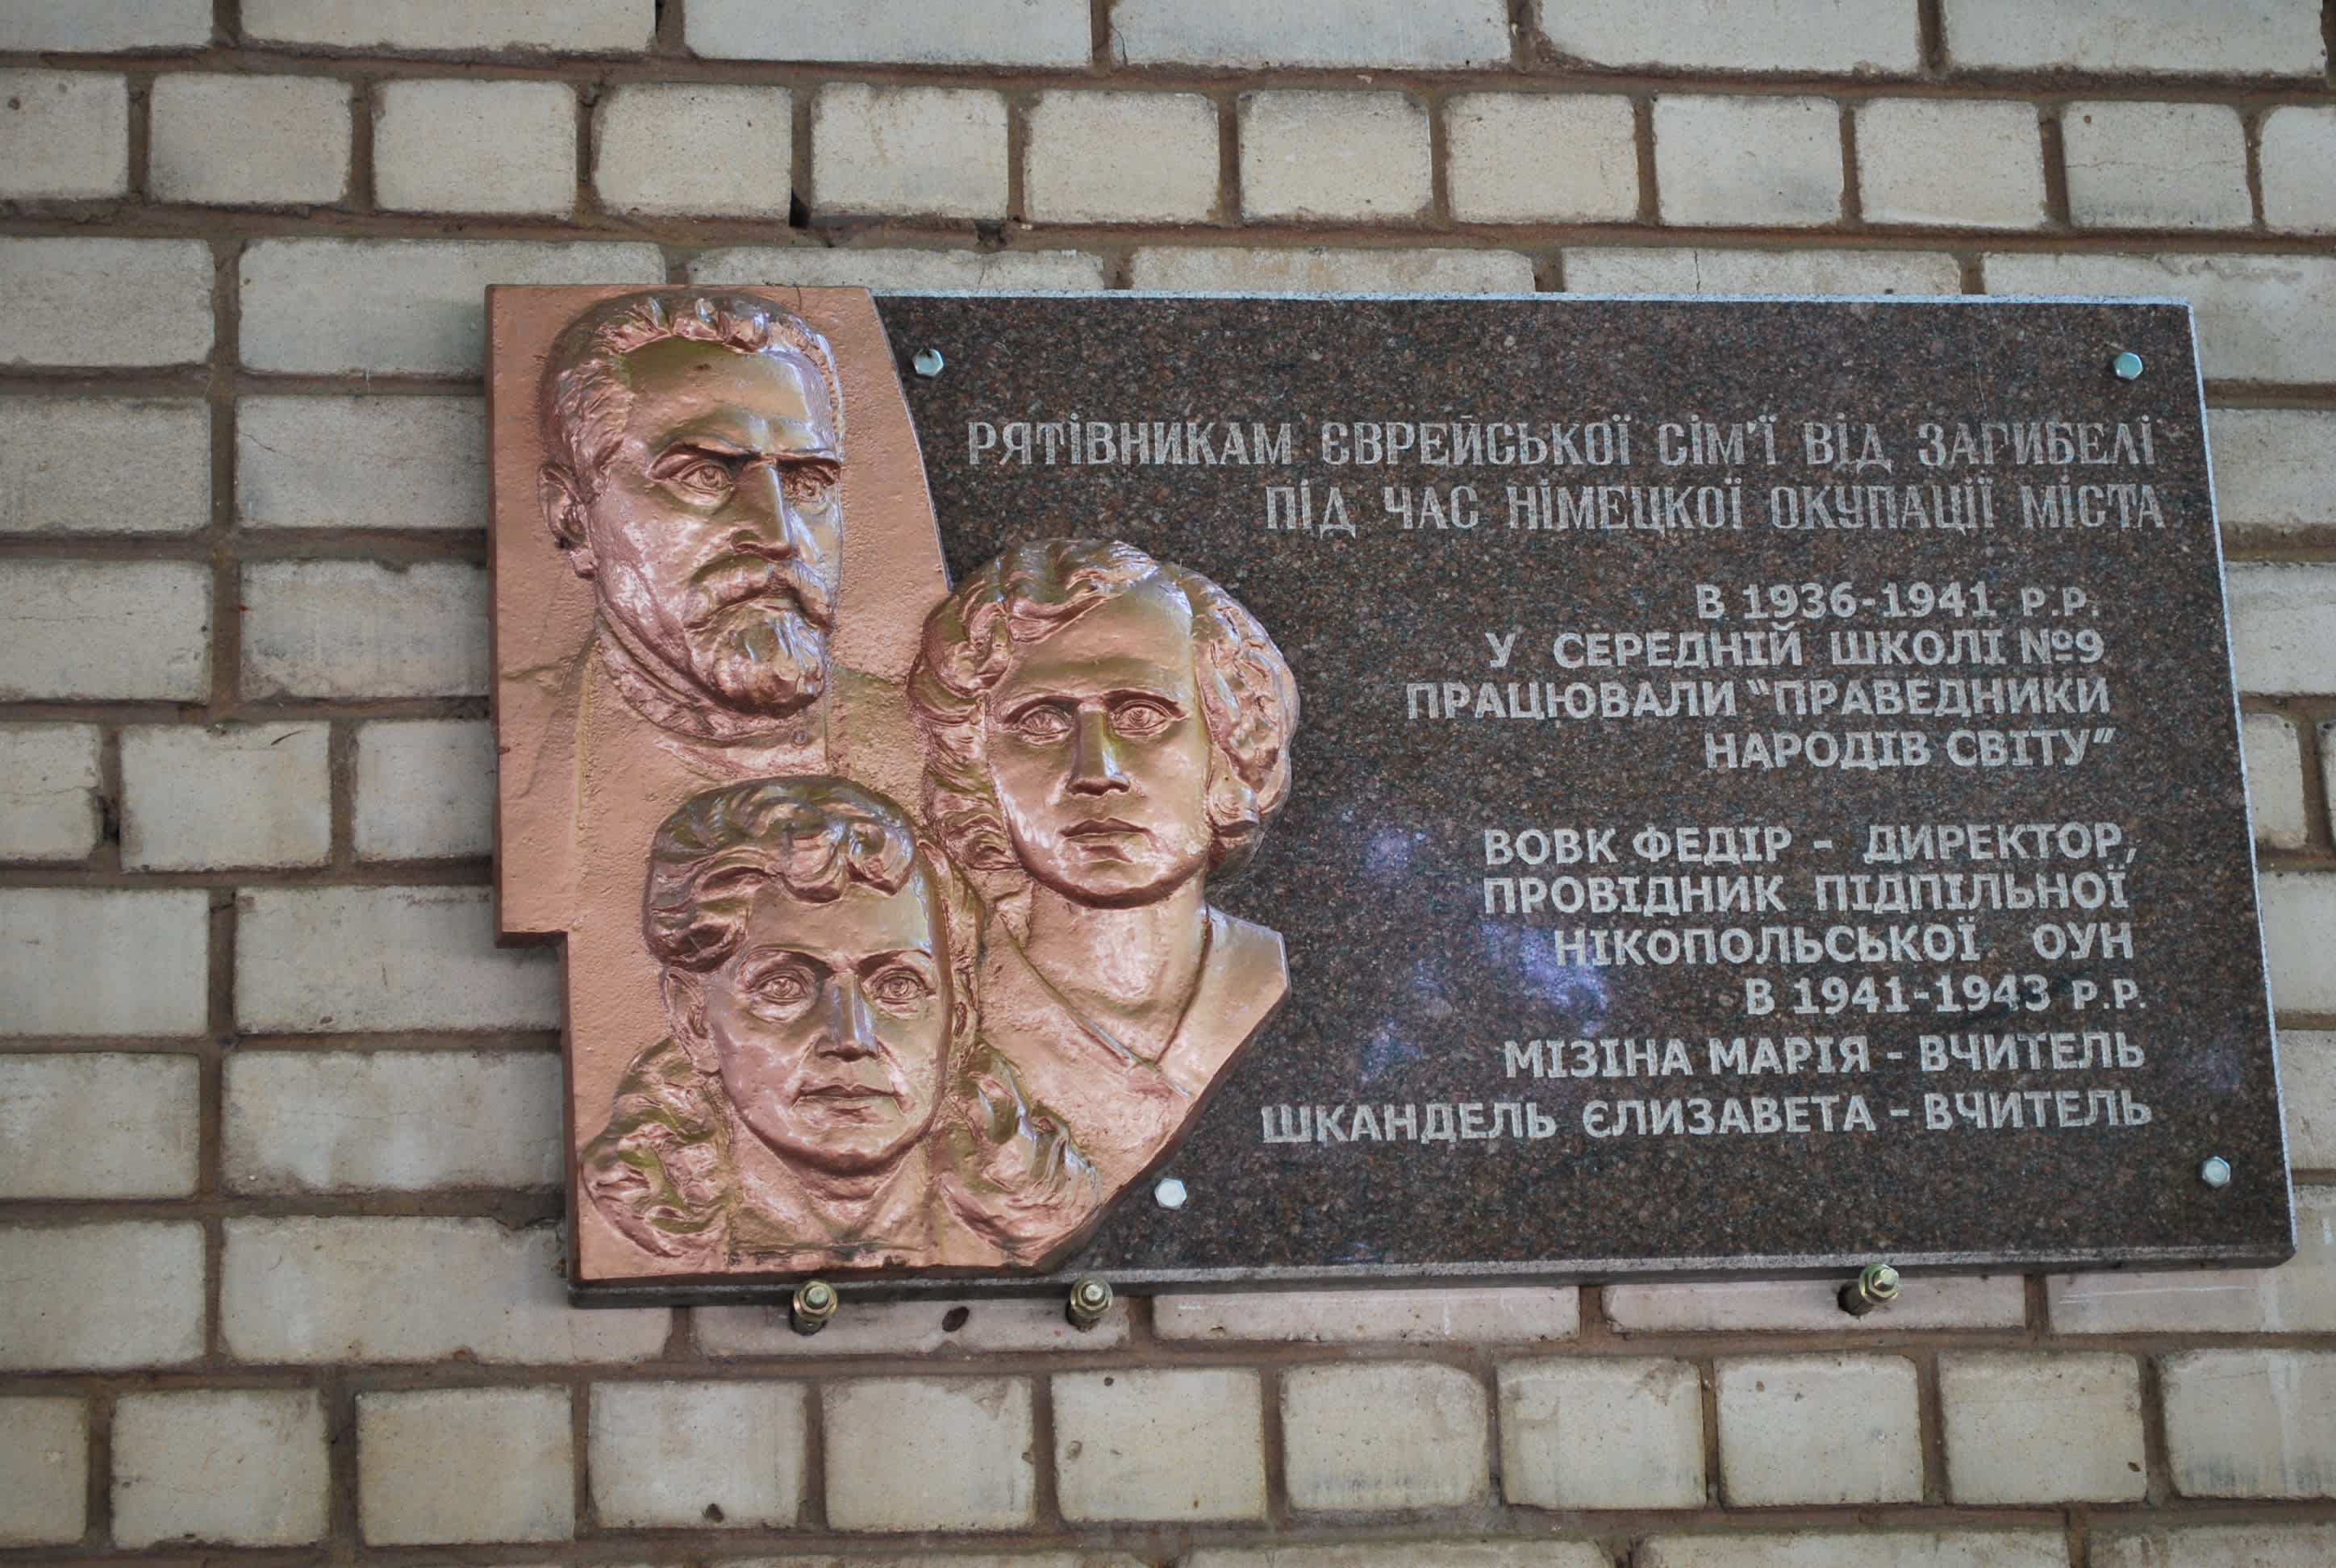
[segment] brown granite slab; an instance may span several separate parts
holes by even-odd
[[[1286,943],[1290,995],[1160,1173],[1184,1183],[1180,1209],[1133,1191],[1069,1269],[1122,1281],[1363,1280],[1418,1275],[1565,1277],[1844,1269],[1879,1256],[1913,1268],[2276,1261],[2292,1251],[2292,1226],[2200,397],[2188,311],[2178,302],[901,297],[878,298],[916,428],[952,581],[1019,540],[1105,535],[1208,574],[1257,614],[1290,661],[1303,701],[1291,798],[1244,878],[1210,897]],[[1496,878],[1530,874],[1552,899],[1652,898],[1655,877],[1705,876],[1755,908],[1654,913],[1510,908]],[[1977,824],[1990,860],[1868,862],[1875,826]],[[1689,637],[1796,634],[1798,665],[1679,667]],[[1980,876],[2070,876],[2070,909],[1993,907]],[[1890,905],[1884,873],[1933,873],[1920,911],[1819,909],[1818,896]],[[1939,682],[1997,681],[2027,712],[1957,712]],[[1708,863],[1713,829],[1749,827],[1770,861]],[[1611,862],[1559,864],[1562,833],[1611,834]],[[1413,427],[1403,461],[1371,463],[1361,425]],[[1487,866],[1486,830],[1544,859]],[[1422,463],[1419,428],[1438,424],[1443,455],[1461,462]],[[1864,1037],[1865,1071],[1839,1069],[1847,1037]],[[2201,1181],[2209,1155],[2230,1163],[2227,1186]]]

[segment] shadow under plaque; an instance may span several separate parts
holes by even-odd
[[[1913,1269],[2275,1262],[2292,1235],[2198,382],[2186,307],[2171,302],[867,295],[852,290],[652,290],[527,289],[492,294],[500,899],[505,938],[566,941],[573,1286],[582,1300],[776,1300],[808,1272],[866,1292],[1050,1290],[1085,1272],[1126,1283],[1582,1279]]]

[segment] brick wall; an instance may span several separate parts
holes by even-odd
[[[0,25],[0,1561],[565,1563],[900,1561],[1663,1568],[2158,1568],[2336,1562],[2336,102],[2317,0],[8,0]],[[1916,1280],[1894,1310],[1853,1323],[1815,1283],[1155,1298],[1081,1336],[1047,1303],[854,1307],[813,1340],[764,1310],[570,1311],[560,1300],[555,970],[490,941],[480,288],[486,283],[695,280],[963,287],[2184,293],[2200,310],[2303,1247],[2276,1272]]]

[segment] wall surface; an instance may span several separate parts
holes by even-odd
[[[2336,123],[2317,0],[7,0],[0,7],[0,1562],[670,1563],[759,1561],[1727,1568],[2183,1568],[2336,1562]],[[1893,1310],[1854,1323],[1814,1283],[1157,1298],[1076,1335],[1045,1304],[858,1307],[810,1340],[763,1310],[574,1311],[561,1304],[555,960],[491,943],[480,291],[485,283],[700,280],[923,287],[2179,293],[2198,305],[2300,1203],[2301,1255],[2276,1272],[1916,1281]]]

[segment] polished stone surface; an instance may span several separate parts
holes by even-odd
[[[1304,708],[1290,801],[1244,879],[1211,893],[1286,939],[1291,994],[1162,1169],[1189,1193],[1179,1209],[1138,1183],[1069,1271],[1121,1281],[1485,1274],[1610,1275],[1834,1266],[1887,1256],[1903,1265],[2273,1259],[2291,1248],[2285,1176],[2198,387],[2186,310],[2176,303],[883,297],[954,579],[1019,540],[1104,535],[1212,577],[1263,620],[1295,668]],[[2090,873],[2083,896],[2108,899],[2109,872],[2130,907],[1841,913],[1818,907],[1818,877]],[[1798,713],[1784,681],[2107,680],[2107,712]],[[1781,876],[1765,910],[1687,914],[1511,912],[1486,877]],[[1558,952],[1553,931],[1865,927],[1883,961],[1863,959],[1854,935],[1815,962],[1600,964]],[[1866,863],[1874,824],[2115,824],[2123,841],[2083,860]],[[1598,646],[1562,633],[1769,633],[1798,628],[1798,668],[1565,668]],[[1498,1139],[1265,1141],[1282,1108],[1472,1105]],[[1925,765],[1706,765],[1732,737],[1919,732]],[[1505,1042],[1682,1041],[1685,1072],[1511,1077]],[[2109,1065],[2053,1066],[2051,1040],[2015,1042],[2020,1066],[1924,1071],[1922,1037],[2059,1030],[2110,1034]],[[1584,485],[1718,487],[1651,514],[1723,527],[1530,528]],[[1714,1075],[1711,1042],[1865,1036],[1872,1070]],[[1461,422],[1501,427],[1461,466],[1358,462],[1358,424]],[[1631,848],[1649,825],[1790,831],[1776,863],[1681,866]],[[1603,716],[1600,682],[1733,681],[1736,716]],[[1517,428],[1630,419],[1629,462],[1509,463]],[[1487,866],[1484,832],[1613,831],[1614,863]],[[1901,527],[1776,528],[1771,502],[1807,514],[1809,486],[1889,486]],[[1622,1101],[1737,1103],[1747,1120],[1788,1113],[1810,1130],[1644,1133]],[[1215,463],[1088,462],[1126,425],[1198,422]],[[2051,485],[2105,522],[2031,528]],[[1986,480],[1985,527],[1922,526]],[[1415,683],[1465,683],[1465,717],[1429,716]],[[1228,425],[1266,429],[1275,461],[1228,462]],[[1748,424],[1741,462],[1679,429]],[[1770,584],[1824,618],[1750,618]],[[1533,1105],[1555,1131],[1513,1137],[1503,1102]],[[1969,1011],[1939,1010],[1941,979],[1989,990]],[[1488,706],[1555,702],[1562,717],[1491,717]],[[1747,980],[1766,981],[1775,1010],[1747,1016]],[[1320,528],[1335,486],[1353,533]],[[1940,425],[1941,467],[1922,462],[1925,424]],[[2212,1188],[2197,1172],[2210,1154],[2235,1177]],[[1960,462],[1957,424],[1993,464]]]

